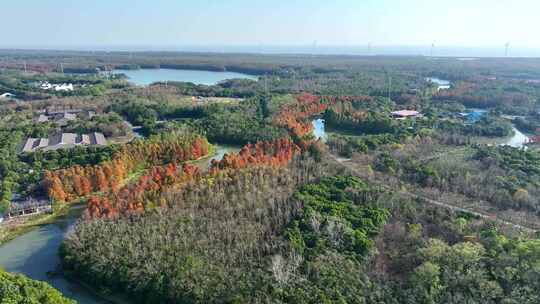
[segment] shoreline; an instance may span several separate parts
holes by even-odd
[[[70,209],[79,205],[82,205],[82,203],[69,204],[67,203],[57,207],[53,207],[53,212],[46,214],[41,214],[26,218],[20,223],[16,223],[10,224],[9,222],[5,222],[0,225],[0,247],[15,239],[20,236],[40,227],[54,223],[61,219],[61,217],[69,215]]]

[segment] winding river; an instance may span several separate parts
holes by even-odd
[[[9,272],[20,273],[36,280],[45,281],[61,291],[65,296],[75,300],[82,304],[103,303],[109,303],[75,283],[70,282],[60,275],[48,275],[52,272],[55,272],[60,262],[58,251],[65,234],[72,226],[83,211],[84,206],[75,206],[70,209],[69,215],[59,219],[55,223],[42,226],[16,238],[0,247],[0,266]]]
[[[525,144],[529,141],[529,137],[520,131],[514,126],[512,126],[513,131],[513,135],[504,138],[490,139],[482,143],[489,144],[505,146],[509,146],[517,148],[527,148]],[[315,138],[319,139],[322,138],[323,142],[327,140],[327,134],[325,131],[324,119],[316,119],[312,121],[314,128],[313,134],[314,133]]]

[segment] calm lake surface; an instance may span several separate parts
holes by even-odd
[[[124,74],[129,77],[129,81],[137,85],[145,86],[155,82],[165,81],[191,82],[196,84],[211,85],[217,84],[221,81],[229,79],[248,79],[257,80],[256,76],[232,72],[220,72],[210,71],[192,70],[170,69],[140,69],[138,70],[114,70],[113,73],[118,74]]]

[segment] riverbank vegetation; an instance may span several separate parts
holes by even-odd
[[[25,277],[26,276],[20,275],[10,274],[1,269],[0,270],[0,303],[29,303],[60,304],[71,304],[76,302],[63,297],[61,293],[46,283],[32,280]]]
[[[464,123],[460,121],[445,121],[441,122],[437,125],[437,129],[445,133],[462,135],[468,137],[488,137],[492,138],[509,136],[513,134],[512,124],[508,120],[492,115],[485,115],[477,121],[472,123]]]
[[[43,213],[22,218],[20,218],[13,222],[0,225],[0,246],[34,229],[56,222],[60,218],[68,214],[70,209],[70,206],[63,204],[53,204],[52,209],[52,213]]]

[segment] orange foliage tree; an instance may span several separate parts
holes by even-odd
[[[162,165],[166,163],[179,163],[200,158],[208,154],[210,146],[206,139],[198,135],[175,132],[155,136],[145,140],[139,140],[122,146],[113,156],[112,160],[103,162],[97,165],[81,166],[75,166],[54,171],[47,171],[44,175],[42,183],[50,198],[59,201],[67,201],[86,196],[94,192],[104,192],[115,191],[124,183],[130,172],[134,172],[138,168],[142,168]]]
[[[104,196],[92,196],[88,201],[86,216],[92,218],[115,218],[120,215],[137,214],[156,207],[164,207],[159,199],[159,194],[166,188],[174,185],[183,184],[188,181],[200,176],[200,172],[198,168],[192,165],[184,164],[180,166],[175,164],[170,163],[163,166],[156,166],[152,168],[135,183],[128,184],[116,191]]]
[[[291,161],[295,154],[299,153],[301,149],[291,140],[287,138],[283,138],[272,142],[259,142],[255,144],[249,144],[243,147],[239,153],[235,154],[228,154],[224,155],[223,159],[219,161],[213,160],[211,166],[211,171],[215,172],[224,169],[238,169],[254,165],[285,166]]]
[[[137,147],[135,154],[139,153],[149,155],[149,162],[155,165],[135,183],[128,184],[105,196],[94,196],[89,199],[86,213],[89,218],[114,218],[121,215],[138,214],[157,207],[167,207],[161,194],[169,188],[185,186],[190,181],[202,178],[210,178],[230,170],[237,170],[252,166],[260,166],[283,167],[288,165],[296,155],[309,148],[312,143],[306,136],[313,130],[310,118],[324,111],[335,100],[308,94],[299,95],[295,102],[284,106],[274,119],[275,124],[287,129],[296,142],[290,138],[284,138],[269,142],[261,142],[245,145],[239,153],[227,154],[219,161],[213,160],[209,171],[203,176],[197,167],[186,164],[179,166],[175,164],[190,159],[195,159],[208,154],[209,145],[204,138],[195,138],[189,146],[173,144],[167,146],[150,144]],[[160,166],[156,164],[164,161],[162,154],[170,155],[169,164]],[[113,175],[119,175],[113,167]],[[143,153],[138,150],[148,151]],[[166,151],[174,151],[172,154]]]

